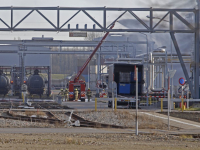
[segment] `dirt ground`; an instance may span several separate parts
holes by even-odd
[[[159,135],[153,134],[155,135],[141,135],[137,136],[133,134],[75,134],[70,134],[51,133],[49,134],[1,134],[0,139],[0,150],[14,149],[17,150],[38,150],[42,149],[43,150],[72,150],[70,149],[77,150],[99,150],[97,149],[106,150],[120,150],[122,149],[127,150],[131,149],[146,150],[186,150],[200,150],[200,138],[194,138],[188,135],[189,136],[181,135],[183,136],[165,135],[166,134]]]

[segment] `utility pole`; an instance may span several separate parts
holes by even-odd
[[[149,54],[148,48],[149,50],[149,44],[147,34],[145,34],[141,32],[140,33],[146,36],[146,38],[147,46],[146,44],[147,50],[146,48],[147,52],[147,66],[146,77],[147,75],[146,80],[147,78],[146,83],[147,81],[146,86],[146,91],[147,89],[146,98],[146,104],[148,107],[148,102],[149,104],[148,99],[148,91],[149,83],[148,79],[149,71],[149,61],[148,63],[149,59],[149,55],[148,52]]]

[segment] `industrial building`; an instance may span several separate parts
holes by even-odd
[[[107,84],[105,88],[109,87],[108,78],[110,76],[108,66],[115,63],[140,64],[144,66],[141,72],[143,79],[142,89],[140,93],[147,98],[147,104],[149,96],[158,95],[167,98],[166,94],[169,88],[168,79],[165,78],[173,71],[173,77],[170,77],[170,93],[171,97],[176,97],[183,96],[189,93],[190,97],[197,99],[199,98],[199,68],[197,65],[199,61],[199,54],[198,50],[199,46],[199,29],[198,25],[199,19],[199,9],[159,9],[143,8],[139,9],[133,8],[79,8],[45,7],[32,8],[30,7],[0,7],[0,10],[8,10],[12,17],[10,19],[11,23],[9,24],[2,20],[2,27],[0,31],[29,31],[70,32],[69,36],[79,36],[86,32],[105,32],[110,33],[106,39],[104,39],[94,56],[81,73],[86,83],[86,88],[90,88],[98,94],[103,88],[98,85]],[[99,42],[102,37],[95,38],[91,41],[73,41],[55,40],[51,37],[42,36],[33,38],[28,40],[1,40],[1,63],[0,65],[3,72],[10,72],[11,76],[11,81],[13,76],[20,78],[14,82],[19,82],[18,89],[27,79],[27,73],[38,68],[40,73],[47,72],[47,79],[44,78],[45,86],[48,90],[47,95],[50,95],[52,86],[51,81],[52,63],[53,61],[51,55],[60,55],[65,54],[74,57],[73,61],[65,61],[66,70],[72,71],[65,75],[61,82],[61,87],[66,88],[71,76],[78,73],[82,66]],[[19,27],[19,25],[29,17],[33,12],[37,13],[52,26],[52,28],[28,27]],[[70,20],[75,17],[81,11],[95,23],[91,28],[86,24],[81,28],[77,22],[75,28],[70,25]],[[13,23],[13,14],[17,10],[31,10],[18,23]],[[78,11],[69,20],[61,21],[60,12],[74,10]],[[96,20],[86,11],[93,10],[103,12],[103,20],[101,23]],[[50,21],[42,12],[45,10],[51,11],[56,10],[57,16],[56,22]],[[121,13],[113,20],[107,23],[106,16],[110,11],[120,11]],[[185,78],[186,83],[182,89],[187,93],[182,94],[181,90],[182,86],[179,85],[178,81],[180,77]],[[144,11],[148,13],[145,17],[139,17],[136,12],[142,12]],[[128,20],[123,18],[128,13],[132,18]],[[154,12],[160,13],[160,17],[154,16]],[[128,22],[130,21],[136,22],[131,27]],[[11,84],[12,93],[15,93],[14,86]],[[73,65],[73,70],[70,70],[68,66]],[[120,28],[119,24],[125,27],[126,28]],[[16,76],[12,73],[17,71]],[[131,77],[131,72],[127,74]],[[114,28],[110,27],[116,24]],[[124,74],[123,72],[118,75]],[[187,39],[182,37],[190,38]]]

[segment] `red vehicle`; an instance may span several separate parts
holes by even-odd
[[[109,32],[107,32],[97,46],[89,57],[86,61],[84,65],[82,67],[77,74],[74,79],[74,81],[69,81],[69,100],[74,100],[75,98],[75,94],[74,94],[76,89],[77,89],[79,94],[79,98],[81,101],[85,101],[85,97],[86,93],[85,88],[86,86],[85,81],[81,80],[79,80],[79,78],[86,67],[92,58],[93,56],[99,48],[107,36],[108,36]],[[110,28],[111,30],[114,27],[115,23],[114,22]]]
[[[81,80],[77,81],[79,82],[69,81],[69,99],[70,101],[75,99],[75,97],[74,93],[77,88],[79,94],[78,95],[78,96],[81,101],[85,101],[85,97],[86,93],[85,89],[86,85],[85,81]]]

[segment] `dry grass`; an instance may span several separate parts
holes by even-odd
[[[105,150],[130,150],[134,149],[155,150],[165,149],[176,150],[185,150],[183,149],[199,150],[200,145],[199,140],[195,141],[190,139],[183,140],[179,138],[163,135],[156,135],[158,134],[150,135],[144,135],[140,134],[138,137],[133,134],[128,133],[116,134],[109,134],[81,133],[77,134],[73,133],[71,134],[69,133],[65,134],[61,133],[37,134],[21,134],[15,133],[17,134],[2,134],[0,140],[0,145],[1,143],[0,149],[6,149],[27,150],[25,149],[32,150],[56,150],[54,149],[61,150]]]
[[[66,143],[69,144],[75,144],[76,143],[75,140],[70,137],[67,137],[66,139]]]
[[[163,122],[163,121],[159,119],[152,116],[143,115],[139,115],[139,128],[142,129],[162,129],[166,128],[166,126]]]
[[[182,139],[193,139],[193,136],[191,135],[186,135],[184,134],[179,136],[181,140]]]
[[[76,140],[70,137],[66,137],[65,143],[68,144],[80,145],[81,144],[80,140]]]

